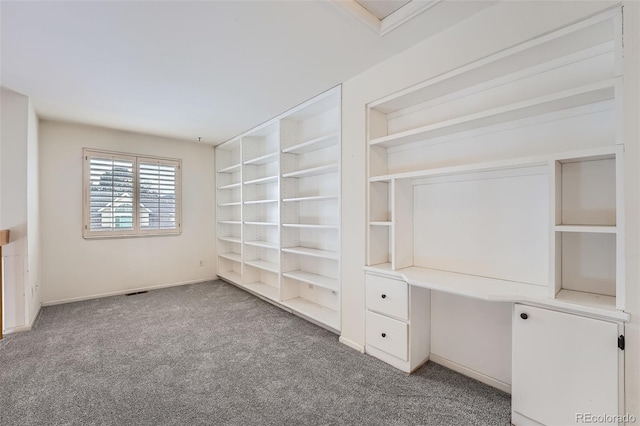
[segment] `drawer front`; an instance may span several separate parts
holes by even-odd
[[[374,311],[404,320],[408,320],[408,284],[403,281],[367,274],[366,277],[366,306],[368,310]]]
[[[374,347],[390,354],[402,360],[408,360],[408,324],[403,322],[368,311],[366,315],[366,344]]]

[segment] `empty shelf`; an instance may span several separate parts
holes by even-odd
[[[278,152],[273,152],[275,153],[271,153],[260,156],[252,159],[246,160],[244,162],[245,165],[260,165],[270,163],[275,161],[278,160]]]
[[[234,225],[241,224],[241,221],[225,220],[221,220],[217,222],[220,224],[232,224]]]
[[[337,133],[331,133],[333,134],[326,135],[313,139],[303,142],[287,148],[282,149],[282,153],[286,153],[299,154],[306,153],[318,150],[331,146],[336,146],[338,142],[339,134]]]
[[[313,201],[333,200],[337,200],[339,197],[336,195],[320,195],[316,196],[309,196],[305,197],[287,198],[281,200],[284,202],[292,202]]]
[[[287,173],[285,173],[281,176],[284,178],[298,178],[307,177],[325,174],[336,172],[338,171],[338,164],[329,164],[331,165],[320,166],[301,170]]]
[[[279,223],[267,222],[261,222],[245,221],[245,224],[248,225],[267,226],[277,226],[278,224]]]
[[[608,226],[586,225],[557,225],[554,230],[561,232],[591,233],[609,233],[616,234],[616,226]]]
[[[289,307],[293,310],[316,321],[326,325],[334,329],[339,330],[340,328],[340,314],[339,312],[302,298],[294,298],[282,302],[282,304]]]
[[[249,180],[244,182],[245,185],[256,184],[265,184],[275,182],[277,182],[278,178],[277,174],[276,176],[271,176],[265,177]]]
[[[272,300],[279,300],[279,290],[277,287],[261,282],[254,282],[252,283],[245,284],[242,286],[249,290]]]
[[[245,261],[245,264],[251,266],[264,270],[276,273],[280,272],[279,271],[279,265],[275,263],[270,262],[258,259],[254,260],[251,260]]]
[[[259,200],[245,201],[244,204],[260,204],[271,203],[275,203],[278,201],[276,200],[269,199],[267,200]]]
[[[226,271],[222,272],[219,272],[218,275],[220,277],[235,283],[240,284],[242,281],[241,274],[237,272],[233,271]]]
[[[297,228],[318,229],[338,229],[338,225],[322,224],[295,224],[289,223],[291,224],[284,224],[281,226],[286,227]]]
[[[591,307],[606,310],[616,311],[616,298],[612,296],[601,295],[571,290],[563,289],[556,296],[556,301],[562,301]]]
[[[248,245],[260,247],[277,249],[279,247],[279,243],[278,242],[264,241],[245,241],[245,244]]]
[[[232,237],[228,236],[226,237],[220,237],[218,238],[219,240],[234,243],[241,243],[241,239],[238,237]]]
[[[237,262],[241,262],[241,255],[236,253],[230,252],[226,253],[220,253],[218,256],[223,258]]]
[[[368,223],[373,226],[391,226],[392,222],[390,221],[372,221]]]
[[[294,279],[298,281],[314,285],[320,287],[328,289],[332,291],[338,291],[338,287],[339,281],[336,279],[300,270],[296,271],[284,272],[282,276]]]
[[[217,188],[220,190],[231,189],[240,187],[242,183],[238,182],[236,183],[235,183],[224,185]]]
[[[218,173],[231,173],[237,171],[241,166],[241,164],[239,163],[226,167],[222,168],[223,169],[218,170]]]
[[[237,201],[232,202],[220,203],[217,205],[220,207],[237,206],[241,205],[241,202]]]
[[[579,106],[614,99],[615,95],[614,91],[615,79],[610,79],[604,81],[574,88],[532,99],[527,100],[456,118],[387,136],[374,139],[368,143],[372,146],[380,146],[388,148],[404,144],[422,141],[427,139],[475,129],[496,124],[557,111]]]
[[[282,252],[304,255],[314,257],[336,260],[340,257],[337,252],[304,247],[288,247],[286,248],[282,248]]]
[[[372,176],[369,178],[369,182],[389,182],[394,179],[414,179],[438,176],[457,175],[468,173],[491,171],[514,169],[520,169],[530,167],[546,167],[550,161],[557,160],[566,162],[571,159],[586,158],[594,158],[600,156],[607,157],[615,154],[616,147],[608,146],[567,152],[549,155],[540,155],[479,163],[455,165],[429,169],[423,169],[414,171],[395,173],[386,175]]]

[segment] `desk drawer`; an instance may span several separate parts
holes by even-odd
[[[408,324],[368,311],[366,314],[366,344],[374,347],[390,354],[404,361],[408,361]]]
[[[394,279],[382,277],[376,275],[366,274],[366,305],[367,309],[404,320],[408,320],[408,285],[406,282]]]

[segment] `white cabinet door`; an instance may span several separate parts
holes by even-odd
[[[513,326],[513,351],[512,410],[544,425],[564,425],[586,423],[580,414],[617,416],[619,408],[619,370],[618,327],[616,323],[588,318],[539,308],[516,304],[514,309]]]

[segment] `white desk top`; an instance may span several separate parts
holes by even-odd
[[[544,307],[554,308],[564,311],[581,314],[612,320],[628,322],[630,318],[629,314],[615,308],[615,298],[606,296],[567,290],[563,290],[554,298],[549,298],[549,289],[543,286],[458,273],[418,267],[410,267],[392,271],[390,263],[371,266],[366,266],[365,271],[376,274],[401,279],[414,286],[488,301],[522,303]]]

